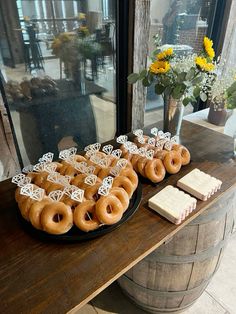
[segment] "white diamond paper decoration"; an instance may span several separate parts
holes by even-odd
[[[135,135],[138,137],[142,136],[143,134],[143,130],[141,129],[136,129],[138,130],[134,130],[133,133]]]
[[[105,145],[102,149],[102,151],[106,153],[108,155],[110,155],[113,149],[113,146],[109,144],[110,145]]]
[[[103,196],[107,196],[109,194],[110,188],[111,187],[107,186],[101,185],[98,190],[98,194]]]
[[[117,150],[112,150],[114,151],[110,154],[116,158],[120,158],[122,154],[122,151],[119,149],[115,149]]]
[[[148,140],[148,144],[152,146],[155,146],[156,141],[155,138],[150,137]]]
[[[172,149],[173,143],[174,142],[168,141],[164,144],[164,149],[170,151]]]
[[[45,190],[41,188],[36,188],[38,189],[33,190],[31,197],[33,199],[37,201],[41,201],[43,198],[45,194]]]
[[[112,175],[116,177],[117,176],[118,176],[121,170],[121,166],[120,168],[117,164],[115,167],[111,168],[110,173]]]
[[[147,149],[143,147],[142,147],[138,149],[138,154],[143,157],[147,156],[146,155],[146,153]]]
[[[65,195],[69,196],[70,197],[72,193],[78,189],[79,188],[73,185],[68,185],[70,186],[66,186],[63,191]]]
[[[33,184],[29,184],[31,183],[24,185],[26,186],[21,187],[20,192],[21,195],[30,196],[32,195],[33,189]]]
[[[78,202],[82,202],[84,197],[84,190],[80,189],[78,189],[71,194],[71,199],[72,199]]]
[[[150,160],[152,160],[154,155],[154,150],[148,150],[146,153],[146,158]]]
[[[56,191],[51,191],[48,196],[49,196],[50,199],[54,201],[59,202],[64,194],[64,192],[60,190],[54,190]]]
[[[153,134],[155,136],[159,135],[158,134],[158,128],[155,127],[151,129],[151,134]]]
[[[137,138],[138,142],[141,144],[145,144],[145,140],[144,137],[141,136]]]
[[[117,166],[121,168],[125,168],[127,166],[128,162],[126,159],[122,158],[121,159],[117,161]]]
[[[87,176],[84,181],[85,183],[92,186],[96,183],[97,179],[97,176],[92,174],[88,176]]]
[[[118,142],[116,143],[125,144],[123,143],[127,142],[128,138],[128,136],[124,135],[119,135],[121,136],[117,137],[116,141]]]
[[[27,166],[22,169],[22,172],[27,173],[32,172],[34,170],[34,166],[30,164],[30,165]]]
[[[112,187],[113,181],[114,180],[113,177],[109,176],[107,177],[105,177],[102,182],[102,185],[105,186]]]
[[[19,185],[17,184],[25,178],[25,175],[21,173],[16,175],[12,178],[11,182],[16,184]]]

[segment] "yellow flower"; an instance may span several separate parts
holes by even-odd
[[[212,49],[213,43],[213,41],[209,39],[209,38],[205,36],[204,39],[204,47],[205,51],[211,60],[212,59],[215,57],[215,52],[213,48]]]
[[[79,13],[78,15],[78,19],[81,20],[85,20],[86,18],[86,14],[84,13]]]
[[[165,61],[156,61],[151,64],[149,69],[150,71],[151,72],[155,74],[162,74],[166,73],[170,70],[170,66],[169,62]]]
[[[156,57],[159,61],[164,60],[168,57],[173,55],[173,48],[169,48],[163,51],[158,54],[157,55]]]
[[[214,70],[215,67],[213,63],[208,63],[206,58],[202,57],[196,57],[195,60],[196,65],[203,71],[209,72],[213,70]]]

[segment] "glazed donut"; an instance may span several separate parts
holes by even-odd
[[[91,200],[87,200],[76,207],[73,215],[74,223],[79,229],[86,232],[94,230],[98,228],[100,224],[100,223],[96,216],[95,211],[95,202]]]
[[[133,186],[133,190],[137,190],[136,189],[138,185],[138,177],[135,171],[131,168],[126,168],[122,169],[119,175],[122,176],[127,177],[131,182]]]
[[[92,174],[97,175],[98,175],[98,172],[103,168],[98,165],[94,163],[90,160],[87,160],[87,165],[90,166],[94,166],[95,168],[94,173]]]
[[[87,160],[84,156],[80,155],[78,155],[78,154],[74,156],[74,160],[77,162],[81,162],[85,161],[86,163]]]
[[[127,193],[129,197],[130,198],[131,198],[133,193],[135,189],[135,187],[132,183],[127,177],[123,176],[119,176],[121,175],[118,176],[114,179],[112,187],[120,187],[124,189]]]
[[[60,170],[58,170],[61,175],[65,175],[65,173],[68,167],[71,166],[70,164],[63,160],[61,163],[61,167],[58,169]]]
[[[131,163],[135,171],[138,172],[138,169],[137,164],[140,157],[140,155],[136,154],[135,154],[132,156]]]
[[[179,152],[173,150],[168,152],[167,153],[164,158],[163,161],[165,167],[167,172],[171,174],[176,174],[180,169],[182,164],[181,160],[181,156]]]
[[[95,212],[97,217],[102,223],[110,225],[117,223],[122,217],[123,213],[123,207],[120,201],[115,195],[110,195],[110,194],[107,196],[102,196],[96,203],[96,208]]]
[[[177,151],[180,153],[181,157],[181,159],[182,165],[186,165],[190,163],[190,157],[191,159],[190,153],[188,149],[182,145],[176,144],[175,143],[172,147],[172,150]]]
[[[85,179],[87,176],[86,174],[78,174],[73,180],[72,178],[71,184],[76,186],[79,187],[83,184]]]
[[[48,194],[53,191],[58,190],[63,190],[65,188],[62,184],[50,182],[51,181],[46,181],[42,184],[42,188],[44,188],[46,192],[46,194]]]
[[[72,178],[76,176],[79,172],[79,171],[75,169],[72,165],[68,165],[65,169],[64,171],[64,175],[67,175],[72,177]]]
[[[52,202],[49,198],[44,198],[44,199],[38,202],[34,202],[31,207],[30,207],[28,216],[31,223],[36,229],[42,229],[41,220],[41,213],[44,207]]]
[[[144,177],[146,177],[145,168],[146,164],[148,160],[146,157],[141,157],[138,159],[137,166],[138,172]]]
[[[32,183],[40,187],[41,187],[44,182],[46,181],[47,177],[50,174],[46,172],[38,172],[40,173],[34,172],[29,172],[26,176],[31,178],[31,183]]]
[[[22,216],[25,220],[29,221],[29,211],[31,207],[36,201],[33,199],[29,197],[25,197],[27,198],[23,198],[19,200],[18,205],[19,208]]]
[[[167,150],[161,150],[155,149],[154,152],[154,156],[152,157],[163,160],[165,156],[168,152]]]
[[[63,195],[63,196],[60,201],[64,203],[66,205],[70,207],[71,207],[72,211],[73,213],[73,211],[76,207],[77,206],[80,204],[78,201],[71,199],[72,198],[66,195]],[[86,200],[84,197],[83,202]]]
[[[47,233],[54,234],[63,234],[69,231],[71,228],[73,224],[73,216],[72,211],[70,207],[61,202],[52,202],[52,203],[45,205],[41,213],[41,220],[42,230],[46,231]]]
[[[162,181],[164,178],[166,173],[165,168],[161,160],[159,159],[154,158],[153,160],[148,160],[147,164],[146,162],[145,171],[146,177],[152,181],[153,183],[157,183]]]
[[[132,155],[131,153],[127,151],[126,153],[122,154],[122,157],[130,162],[131,162],[132,157],[133,157],[133,153]],[[132,162],[131,165],[133,168],[132,164]]]
[[[109,193],[116,196],[118,198],[122,205],[124,213],[126,211],[129,205],[129,197],[127,193],[123,188],[117,187],[113,187],[110,191]]]
[[[101,182],[97,182],[99,183],[95,183],[94,185],[90,186],[86,184],[85,184],[80,188],[83,188],[85,191],[84,195],[87,200],[90,200],[97,201],[99,197],[98,190],[101,185]]]
[[[102,180],[106,177],[110,175],[111,167],[107,167],[109,168],[102,168],[98,173],[98,177]]]

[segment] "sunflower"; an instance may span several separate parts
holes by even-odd
[[[149,69],[150,71],[151,72],[155,74],[162,74],[166,73],[170,70],[170,66],[169,62],[165,61],[157,61],[159,60],[156,61],[151,64]]]
[[[212,49],[213,43],[213,41],[209,39],[209,38],[205,36],[204,39],[203,43],[204,47],[204,49],[210,59],[213,59],[215,56],[215,52],[213,48]]]
[[[208,72],[212,71],[212,69],[213,71],[215,67],[213,63],[208,63],[206,58],[202,57],[196,57],[195,60],[196,65],[203,71]]]
[[[165,50],[156,55],[157,60],[161,61],[167,59],[165,58],[169,57],[173,55],[173,48],[169,48]]]

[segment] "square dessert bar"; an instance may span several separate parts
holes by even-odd
[[[196,168],[180,179],[178,180],[177,185],[179,187],[185,191],[191,194],[197,198],[201,200],[205,201],[218,190],[219,190],[223,182],[203,172]]]
[[[166,187],[149,199],[148,203],[149,207],[160,214],[173,223],[178,224],[188,216],[196,207],[197,200],[189,195],[170,185],[166,186]]]

